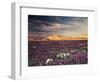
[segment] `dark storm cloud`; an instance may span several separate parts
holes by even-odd
[[[42,33],[50,35],[48,34],[55,34],[68,35],[68,33],[71,34],[76,34],[74,33],[81,34],[79,33],[83,34],[81,33],[86,34],[87,34],[87,24],[88,20],[87,17],[70,17],[66,16],[68,17],[60,16],[41,16],[33,15],[29,15],[28,18],[28,31],[31,32],[36,32],[34,33],[38,32],[37,33],[43,32]]]
[[[42,21],[35,19],[31,20],[30,22],[30,19],[28,25],[29,29],[28,27],[29,31],[34,32],[49,32],[49,30],[44,28],[45,27],[51,26],[52,25],[47,22]]]

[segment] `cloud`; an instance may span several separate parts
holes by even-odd
[[[34,16],[29,16],[28,19],[28,28],[29,32],[34,32],[36,35],[36,33],[40,33],[49,35],[54,34],[59,34],[63,35],[76,34],[74,33],[79,34],[87,34],[88,18],[86,17],[68,17],[54,16],[36,16],[32,15]]]

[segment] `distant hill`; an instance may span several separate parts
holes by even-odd
[[[48,41],[53,40],[55,41],[58,40],[87,40],[87,37],[65,37],[58,35],[53,35],[45,37],[37,36],[28,36],[28,41],[42,41],[40,40],[44,41]]]
[[[44,39],[46,40],[63,40],[64,38],[64,37],[57,35],[51,35],[53,36],[49,36]]]
[[[53,36],[49,36],[44,40],[87,40],[87,38],[85,37],[64,37],[57,35],[51,35]]]

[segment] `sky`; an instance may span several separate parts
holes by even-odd
[[[42,36],[40,37],[45,36],[43,37],[54,35],[58,35],[66,37],[87,37],[88,27],[88,18],[86,17],[78,17],[62,16],[45,16],[41,15],[43,16],[39,15],[28,15],[28,32],[37,36]]]

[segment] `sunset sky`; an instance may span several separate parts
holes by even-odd
[[[88,27],[88,18],[86,17],[74,17],[64,16],[66,17],[62,16],[46,16],[32,15],[28,15],[28,29],[29,35],[37,36],[42,37],[46,37],[55,35],[59,35],[63,37],[87,37]]]

